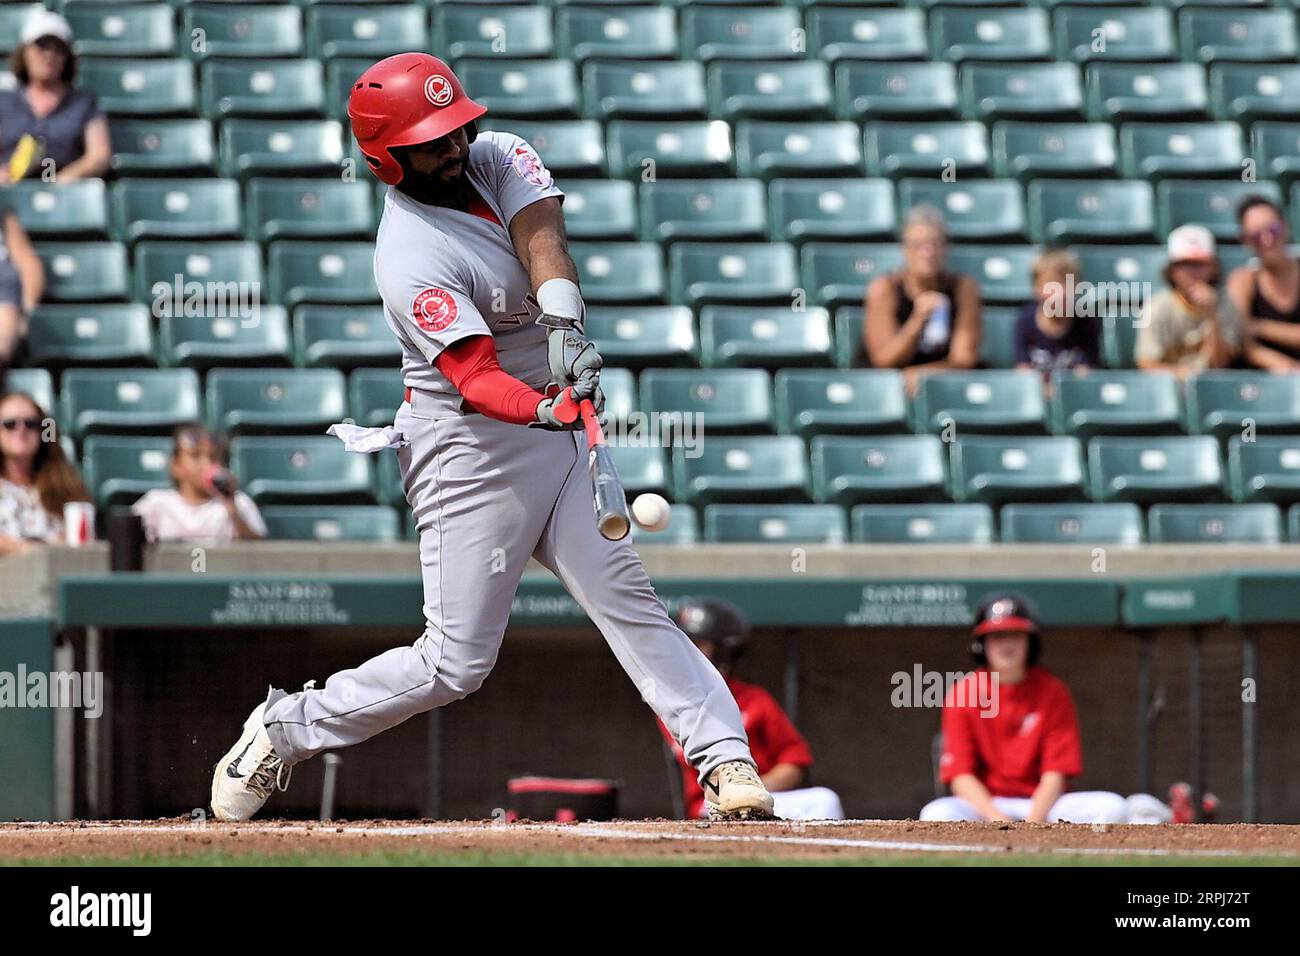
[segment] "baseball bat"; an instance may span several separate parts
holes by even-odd
[[[593,490],[593,501],[597,526],[602,536],[609,540],[617,541],[628,535],[631,524],[625,492],[605,440],[603,432],[592,402],[587,398],[580,402],[589,451],[589,465]]]

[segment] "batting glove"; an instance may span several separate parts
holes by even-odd
[[[604,361],[593,343],[586,337],[582,324],[577,320],[542,313],[536,321],[548,329],[548,362],[552,380],[562,385],[573,385],[588,378],[597,380]]]

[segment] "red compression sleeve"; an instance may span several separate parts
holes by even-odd
[[[477,335],[459,340],[442,351],[434,362],[436,368],[445,376],[476,411],[493,418],[515,424],[527,424],[536,420],[536,408],[545,396],[501,369],[491,335]]]

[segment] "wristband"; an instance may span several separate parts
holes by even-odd
[[[570,320],[581,331],[585,314],[585,308],[578,285],[567,278],[551,278],[538,287],[537,300],[542,312],[551,317]]]

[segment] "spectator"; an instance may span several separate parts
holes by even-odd
[[[1232,364],[1242,345],[1242,320],[1231,298],[1219,294],[1220,268],[1213,236],[1206,227],[1188,224],[1174,229],[1168,237],[1168,263],[1162,275],[1169,287],[1156,294],[1146,303],[1139,322],[1135,354],[1138,367],[1149,370],[1171,370],[1181,377],[1209,368],[1225,368]]]
[[[1276,372],[1300,371],[1300,265],[1288,250],[1289,232],[1281,209],[1270,199],[1257,194],[1243,198],[1237,210],[1242,242],[1254,252],[1259,264],[1242,266],[1229,275],[1226,287],[1229,299],[1245,321],[1245,359],[1250,365]]]
[[[808,770],[813,761],[808,745],[768,691],[736,679],[731,672],[737,659],[743,652],[750,627],[742,612],[729,602],[708,598],[685,598],[677,614],[677,623],[722,675],[740,710],[750,749],[764,783],[773,796],[775,815],[787,819],[840,819],[844,816],[838,795],[825,787],[809,787]],[[683,794],[687,819],[706,815],[705,797],[696,772],[661,721],[658,727],[671,745],[683,773]]]
[[[1016,368],[1037,370],[1048,383],[1052,372],[1058,369],[1085,369],[1100,366],[1100,345],[1098,327],[1092,318],[1075,316],[1075,291],[1081,270],[1079,261],[1074,254],[1064,250],[1047,250],[1036,258],[1033,265],[1033,280],[1038,302],[1026,305],[1018,317],[1014,329]]]
[[[0,388],[3,388],[4,371],[11,365],[17,364],[16,359],[26,328],[27,319],[38,304],[43,294],[45,277],[43,265],[17,215],[3,206],[3,197],[0,193]]]
[[[0,556],[21,552],[41,543],[58,543],[63,536],[63,505],[73,501],[86,501],[90,499],[76,470],[68,461],[53,434],[52,419],[27,393],[10,392],[0,396]]]
[[[25,136],[32,136],[41,143],[45,163],[52,163],[57,181],[65,183],[84,178],[102,176],[108,169],[111,156],[109,125],[94,93],[73,85],[78,61],[71,47],[72,31],[65,18],[49,10],[37,10],[26,20],[21,35],[21,45],[14,51],[10,64],[19,88],[0,93],[0,155],[5,161],[0,170],[0,184],[9,181],[8,161]],[[43,169],[39,164],[27,172],[28,176],[42,175]]]
[[[924,204],[909,211],[902,233],[904,265],[901,271],[874,279],[867,290],[864,344],[869,363],[880,368],[902,368],[908,394],[914,394],[921,374],[939,370],[973,368],[977,363],[981,332],[980,288],[972,278],[946,271],[948,240],[946,222],[936,209]]]
[[[152,540],[192,540],[225,541],[264,538],[268,531],[255,503],[238,489],[234,476],[223,466],[220,445],[216,438],[199,423],[179,426],[173,433],[173,446],[170,470],[173,488],[148,490],[133,506],[133,511],[142,517],[147,536]]]

